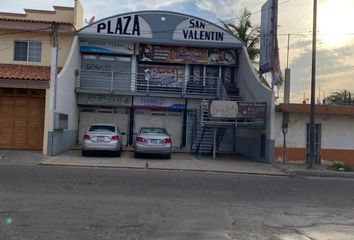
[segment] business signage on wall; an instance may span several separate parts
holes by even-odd
[[[184,110],[186,107],[184,101],[181,99],[173,99],[163,98],[143,97],[134,97],[134,107],[143,108],[151,108],[164,109],[177,111]]]
[[[95,40],[80,40],[80,52],[89,53],[98,53],[111,54],[115,54],[132,55],[134,51],[134,44],[130,43],[118,42],[114,42]]]
[[[190,18],[177,25],[175,32],[174,30],[173,39],[178,40],[202,41],[209,42],[220,42],[235,43],[235,37],[218,27],[213,24],[204,21],[200,19]]]
[[[160,87],[177,88],[181,88],[183,84],[184,78],[184,65],[162,65],[142,64],[138,64],[138,74],[144,77],[143,81],[139,81],[138,85],[146,86],[148,83],[150,87]]]
[[[99,105],[118,106],[131,106],[132,102],[131,97],[127,96],[111,95],[105,95],[87,94],[79,94],[78,102],[79,104],[88,105]]]
[[[151,40],[150,43],[160,43],[158,42],[176,43],[176,44],[185,42],[189,44],[192,42],[201,44],[205,46],[212,44],[222,47],[223,46],[231,46],[237,48],[244,46],[242,41],[221,27],[202,19],[184,14],[159,11],[143,11],[139,12],[131,13],[113,16],[103,19],[81,29],[78,35],[81,37],[90,35],[94,37],[94,35],[102,37],[106,36],[112,39],[116,38],[124,41],[128,41],[141,39],[143,40]]]
[[[114,16],[97,22],[81,30],[80,33],[97,34],[101,35],[118,36],[134,37],[143,38],[152,38],[152,31],[150,26],[145,19],[137,14],[126,14],[128,15]]]
[[[238,103],[235,101],[227,101],[219,100],[215,100],[211,102],[209,108],[209,113],[211,117],[222,118],[236,118],[238,113]]]
[[[141,44],[140,47],[139,60],[146,62],[159,62],[191,64],[236,64],[236,55],[234,50],[218,49],[195,48],[187,47],[162,46],[146,44]]]

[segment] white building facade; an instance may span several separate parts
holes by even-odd
[[[261,84],[250,62],[243,42],[220,27],[203,19],[183,14],[163,11],[144,11],[117,15],[100,20],[79,30],[66,65],[62,70],[58,80],[58,99],[57,108],[60,112],[68,115],[69,122],[77,123],[76,133],[63,131],[52,130],[50,134],[53,144],[48,146],[53,155],[69,148],[62,142],[72,142],[73,133],[79,145],[86,129],[92,123],[99,122],[116,123],[125,134],[124,145],[132,145],[135,132],[142,126],[165,127],[171,135],[173,147],[187,149],[194,153],[209,154],[215,149],[219,152],[239,153],[260,161],[270,162],[273,158],[274,148],[274,96],[272,91]],[[74,101],[71,97],[73,92],[76,96]],[[230,105],[234,112],[230,116]],[[74,106],[76,113],[71,111]]]
[[[338,161],[354,165],[354,106],[324,105],[316,105],[315,129],[316,135],[315,139],[316,153],[316,163],[323,161],[333,162]],[[291,161],[306,161],[309,156],[309,131],[308,127],[310,106],[307,104],[280,104],[277,108],[275,126],[276,133],[275,154],[275,159],[281,161],[283,154],[283,113],[286,112],[289,114],[289,120],[286,137],[286,160]]]

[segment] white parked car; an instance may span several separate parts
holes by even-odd
[[[138,157],[143,154],[160,154],[166,157],[166,158],[170,158],[171,156],[172,141],[170,136],[165,128],[146,127],[142,127],[136,135],[134,147],[134,157]]]
[[[110,151],[115,152],[117,156],[120,156],[122,152],[122,136],[125,133],[121,133],[117,125],[101,123],[103,124],[97,123],[98,124],[93,124],[89,127],[84,136],[83,143],[82,152],[82,156],[87,156],[90,151]]]

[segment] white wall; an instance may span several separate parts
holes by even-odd
[[[68,60],[59,74],[57,80],[57,91],[56,112],[68,114],[69,115],[68,130],[78,130],[78,115],[76,98],[75,89],[75,70],[80,70],[80,53],[79,48],[78,39],[79,38],[75,37],[69,54],[67,58]]]
[[[315,123],[320,123],[322,126],[321,149],[341,149],[354,150],[354,117],[347,116],[329,115],[318,115],[315,119]],[[287,135],[287,147],[296,148],[306,148],[306,124],[309,123],[309,114],[299,113],[290,113],[289,118],[289,126]],[[276,116],[275,126],[276,138],[276,147],[282,147],[283,143],[283,136],[281,127],[282,125],[282,113],[277,111]]]

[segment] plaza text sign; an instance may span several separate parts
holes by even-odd
[[[150,25],[140,16],[136,14],[130,14],[132,15],[115,16],[111,18],[105,19],[96,23],[95,23],[88,27],[82,30],[81,33],[86,33],[103,35],[120,36],[135,37],[152,38],[152,31]]]
[[[189,18],[178,25],[175,30],[173,35],[173,39],[178,40],[206,41],[207,42],[235,42],[235,38],[225,31],[214,25],[210,23],[197,19],[193,18]]]

